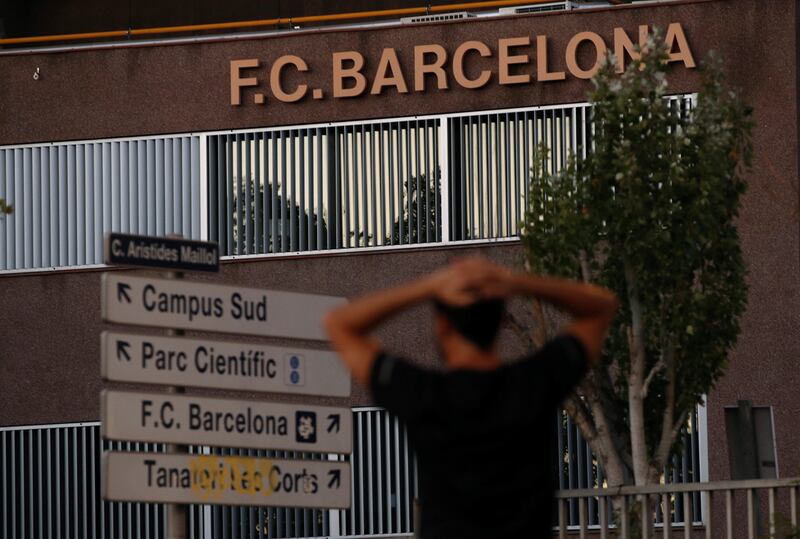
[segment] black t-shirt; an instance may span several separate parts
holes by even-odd
[[[587,367],[585,350],[579,340],[570,336],[561,336],[551,341],[538,351],[516,363],[504,365],[494,370],[458,370],[441,373],[423,369],[401,359],[382,352],[375,361],[371,375],[371,385],[376,403],[398,416],[405,424],[418,458],[421,515],[420,536],[424,539],[456,538],[461,539],[550,538],[554,486],[556,411],[560,402],[581,379]]]

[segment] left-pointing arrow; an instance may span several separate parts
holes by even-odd
[[[328,488],[339,488],[341,481],[341,470],[330,470],[328,473],[330,479],[328,483]]]
[[[127,303],[131,303],[131,299],[128,293],[130,289],[130,285],[120,282],[118,284],[118,301],[122,301],[124,299]]]
[[[117,340],[117,356],[120,361],[124,359],[128,361],[132,360],[128,352],[128,347],[131,345],[127,342]]]

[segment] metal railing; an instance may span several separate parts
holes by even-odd
[[[0,428],[0,535],[3,539],[64,538],[80,537],[109,539],[164,538],[166,512],[163,504],[110,502],[101,499],[100,461],[103,450],[164,452],[164,444],[110,441],[101,438],[99,422]],[[351,460],[352,508],[345,510],[306,509],[299,508],[191,505],[187,517],[187,536],[193,539],[271,539],[329,537],[395,536],[413,533],[413,500],[416,496],[416,461],[408,443],[405,430],[397,418],[381,408],[354,409],[354,450],[350,456],[267,450],[254,450],[189,446],[189,453],[251,456],[315,460],[324,459]]]
[[[731,539],[747,538],[792,539],[798,536],[798,495],[800,491],[800,478],[732,481],[659,485],[638,487],[632,486],[602,489],[570,489],[557,491],[558,521],[558,537],[565,539],[569,530],[570,502],[578,502],[578,531],[580,539],[586,539],[590,533],[603,539],[614,537],[625,539],[635,536],[645,539],[656,537],[670,538],[682,536],[686,539],[697,536],[692,532],[701,531],[706,539],[726,538]],[[595,526],[589,524],[588,501],[595,501],[600,509],[600,523]],[[700,495],[704,513],[702,520],[695,517],[694,506],[690,498]],[[630,516],[635,513],[642,532],[634,536]],[[759,498],[759,493],[767,493],[766,507]],[[611,517],[615,512],[618,516],[616,525]]]
[[[11,539],[36,537],[149,538],[158,539],[164,536],[164,506],[159,504],[105,502],[100,497],[100,458],[103,450],[164,452],[164,445],[101,440],[98,422],[79,424],[0,428],[0,537]],[[349,459],[351,463],[351,509],[342,510],[192,505],[188,515],[187,530],[191,538],[250,539],[328,537],[390,537],[411,534],[414,529],[413,501],[417,494],[417,465],[403,426],[397,419],[382,408],[355,408],[353,453],[347,457],[332,455],[260,450],[190,447],[192,453],[311,459]],[[558,461],[551,464],[560,488],[586,489],[565,492],[602,492],[595,489],[603,484],[602,471],[587,444],[565,414],[559,412],[554,423],[558,445]],[[669,477],[677,483],[699,480],[701,464],[697,451],[699,440],[694,417],[683,434],[684,452],[674,463]],[[597,513],[600,499],[597,494],[581,502],[579,495],[567,502],[565,526],[580,527],[582,514],[585,526],[596,525],[608,510]],[[676,523],[683,517],[683,505],[701,502],[690,499],[675,501]],[[702,515],[698,504],[689,509],[691,515]]]

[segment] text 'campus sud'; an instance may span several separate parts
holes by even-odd
[[[149,284],[142,288],[142,304],[147,311],[185,316],[191,321],[197,318],[223,318],[226,312],[234,319],[261,322],[267,322],[267,296],[263,294],[259,300],[247,300],[238,292],[232,292],[228,298],[216,296],[204,296],[193,294],[159,292],[155,285]]]

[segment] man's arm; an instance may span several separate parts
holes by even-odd
[[[467,271],[482,283],[482,291],[485,296],[507,297],[522,295],[535,297],[551,304],[570,315],[573,319],[564,332],[580,340],[587,352],[587,359],[592,362],[597,361],[600,357],[606,336],[615,316],[618,306],[617,296],[608,289],[594,285],[564,279],[538,276],[525,273],[515,272],[493,264],[483,259],[469,259],[460,262],[463,271]]]
[[[512,287],[522,294],[532,296],[550,303],[573,317],[571,323],[565,328],[564,333],[576,337],[583,345],[587,353],[587,359],[593,363],[599,360],[605,340],[618,308],[618,301],[615,294],[608,289],[593,285],[561,279],[540,277],[523,274],[515,274],[512,278]]]
[[[324,319],[324,326],[334,348],[360,384],[365,387],[369,387],[369,380],[373,364],[381,348],[380,342],[369,334],[375,327],[389,317],[416,304],[433,299],[437,299],[453,305],[461,304],[466,305],[478,298],[477,293],[473,288],[474,284],[467,274],[455,271],[450,266],[425,277],[400,286],[366,295],[327,313]]]

